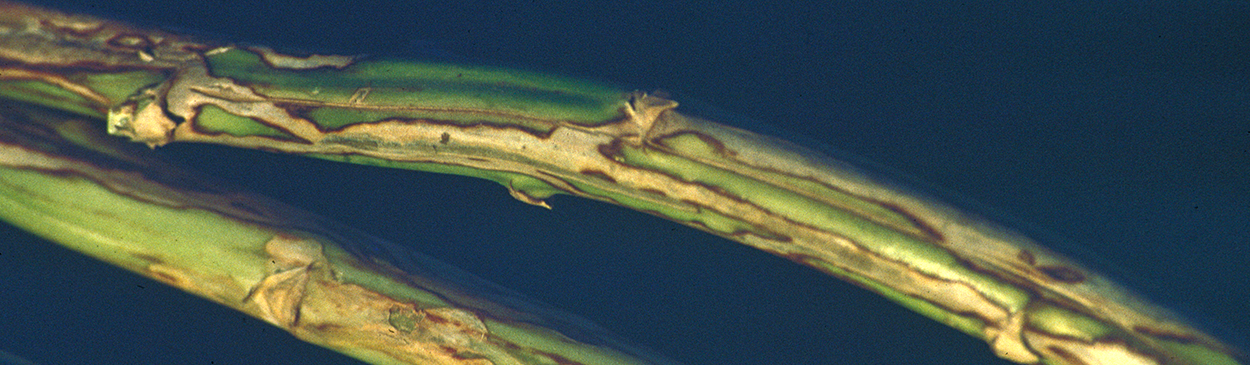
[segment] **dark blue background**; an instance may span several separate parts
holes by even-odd
[[[954,195],[957,200],[1049,240],[1052,247],[1076,257],[1243,345],[1250,323],[1247,317],[1250,214],[1250,3],[1243,1],[1179,2],[1079,1],[887,2],[607,2],[387,1],[211,3],[150,2],[60,3],[60,7],[226,39],[329,52],[423,54],[436,50],[469,59],[617,82],[647,90],[661,88],[761,121],[751,129],[779,128],[785,136],[879,164]],[[160,150],[225,176],[237,175],[254,189],[350,223],[599,322],[617,332],[688,364],[827,364],[831,363],[978,364],[997,362],[983,343],[914,315],[857,288],[732,243],[641,214],[569,198],[554,198],[552,212],[515,202],[499,186],[470,179],[374,169],[189,146],[171,146]],[[5,228],[0,249],[0,348],[45,364],[100,363],[267,364],[350,363],[243,316],[214,308]]]

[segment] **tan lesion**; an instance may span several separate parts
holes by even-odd
[[[354,61],[355,57],[334,55],[320,55],[296,56],[280,53],[266,47],[249,47],[248,50],[258,54],[266,64],[272,67],[284,69],[299,70],[306,70],[327,67],[339,69],[345,68],[351,65]]]
[[[268,240],[264,249],[270,260],[268,264],[271,273],[253,287],[243,303],[245,310],[262,319],[287,330],[301,339],[333,348],[369,352],[395,359],[414,363],[459,364],[489,363],[482,354],[484,346],[488,346],[488,328],[475,313],[454,307],[423,308],[418,304],[400,301],[356,284],[345,283],[335,279],[332,265],[324,254],[322,244],[312,239],[283,235]]]

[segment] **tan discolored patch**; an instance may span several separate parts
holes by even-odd
[[[335,348],[350,348],[354,351],[374,352],[408,363],[451,364],[488,364],[479,350],[488,340],[488,328],[475,313],[463,309],[447,307],[422,308],[419,304],[401,301],[363,286],[341,281],[334,273],[336,265],[355,265],[349,262],[331,262],[325,254],[323,245],[314,239],[288,235],[278,235],[266,242],[264,250],[267,255],[270,274],[255,285],[245,299],[245,310],[262,319],[287,330],[301,339]]]
[[[1104,364],[1127,365],[1157,365],[1165,362],[1132,348],[1121,340],[1101,340],[1089,342],[1045,334],[1040,332],[1025,331],[1025,340],[1040,354],[1047,359],[1061,359],[1069,364]]]
[[[177,124],[166,115],[155,98],[152,90],[148,90],[144,100],[132,100],[112,108],[108,113],[107,122],[108,131],[110,135],[126,137],[135,142],[145,143],[150,147],[161,146],[171,142],[173,131]]]
[[[268,65],[275,68],[297,70],[304,70],[322,68],[329,68],[342,69],[352,64],[355,58],[349,56],[327,55],[317,55],[297,56],[278,53],[271,49],[263,47],[249,47],[247,50],[254,52],[261,56],[263,61]]]
[[[1002,327],[987,326],[985,335],[992,349],[999,357],[1020,363],[1038,363],[1041,359],[1025,343],[1022,333],[1025,322],[1025,316],[1023,312],[1016,312],[1011,315],[1007,321],[1000,323]]]
[[[113,47],[134,51],[147,51],[154,46],[154,42],[145,35],[143,34],[117,34],[106,41],[107,44]]]
[[[262,319],[282,327],[291,327],[297,325],[301,306],[309,279],[309,267],[318,262],[323,262],[325,258],[321,251],[321,245],[313,241],[292,236],[278,235],[266,242],[265,251],[270,257],[269,268],[272,273],[263,279],[250,291],[245,301],[256,304],[259,311],[258,316]]]
[[[307,266],[315,262],[325,260],[321,244],[314,241],[293,236],[279,235],[267,242],[265,246],[265,252],[274,260],[273,262],[281,271]]]

